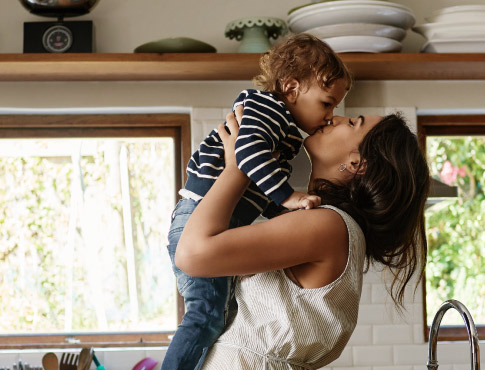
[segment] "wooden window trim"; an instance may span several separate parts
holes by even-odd
[[[185,167],[191,155],[190,124],[190,116],[186,114],[86,114],[52,115],[0,115],[0,138],[64,138],[87,137],[147,137],[170,136],[174,138],[175,147],[176,191],[181,188],[186,179]],[[82,333],[31,335],[0,335],[0,349],[45,348],[77,348],[81,346],[114,347],[160,346],[169,344],[173,330],[153,333],[147,332],[111,333]],[[178,295],[177,302],[177,322],[181,322],[184,312],[184,298]]]
[[[446,136],[485,135],[485,115],[434,115],[432,116],[418,116],[418,135],[422,148],[426,149],[426,136]],[[438,337],[438,341],[461,341],[469,339],[465,326],[444,326],[439,328]],[[425,341],[428,343],[430,327],[426,325],[427,319],[426,296],[426,283],[424,278],[423,283],[423,325]],[[480,341],[485,339],[485,325],[477,325],[477,330]]]

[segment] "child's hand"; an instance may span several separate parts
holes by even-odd
[[[218,125],[218,132],[224,146],[224,150],[225,162],[226,167],[234,166],[237,167],[235,155],[235,144],[239,130],[239,125],[241,121],[243,109],[242,106],[239,106],[234,113],[228,113],[226,116],[226,125],[222,124]]]
[[[321,198],[318,196],[305,193],[301,192],[295,192],[290,195],[286,200],[282,202],[282,206],[283,206],[289,209],[310,209],[315,208],[321,205]]]

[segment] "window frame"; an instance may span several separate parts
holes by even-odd
[[[485,114],[481,115],[440,115],[418,116],[418,135],[421,146],[426,154],[426,138],[429,136],[459,136],[476,135],[485,136]],[[466,327],[461,325],[457,326],[440,327],[438,334],[438,341],[461,341],[469,339]],[[429,342],[429,336],[430,328],[427,324],[426,289],[426,280],[424,276],[422,287],[423,297],[423,330],[425,342]],[[485,325],[476,325],[480,341],[485,339]]]
[[[90,114],[0,115],[0,138],[58,138],[91,137],[170,137],[174,138],[175,163],[175,192],[181,188],[186,179],[185,167],[191,156],[190,121],[190,115],[179,113],[134,114]],[[129,347],[162,346],[169,344],[173,331],[162,331],[164,332],[94,333],[40,334],[0,335],[0,349],[51,348],[77,348],[81,346],[94,347]],[[177,292],[177,322],[181,323],[184,312],[184,300]],[[175,199],[179,199],[179,194],[175,194]]]

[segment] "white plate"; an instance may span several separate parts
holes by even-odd
[[[328,25],[313,28],[306,31],[306,33],[312,34],[317,37],[322,39],[331,37],[348,36],[360,35],[361,36],[374,36],[385,37],[397,40],[398,41],[402,41],[406,35],[406,30],[396,27],[387,25],[364,23],[346,23],[342,24]],[[339,0],[342,1],[346,0]]]
[[[431,39],[435,40],[440,39],[459,39],[482,38],[485,34],[485,23],[482,21],[478,22],[473,21],[464,23],[456,22],[452,23],[446,22],[428,23],[413,27],[412,30],[424,36],[429,40]]]
[[[429,22],[456,22],[479,21],[483,21],[485,17],[485,5],[459,5],[450,7],[439,9],[431,13],[430,17],[424,18]]]
[[[395,40],[383,37],[371,36],[342,36],[336,37],[322,39],[337,53],[360,52],[372,53],[399,52],[402,48],[402,44]]]
[[[288,12],[289,16],[292,16],[300,14],[308,7],[310,6],[314,9],[324,9],[328,7],[339,6],[352,6],[359,5],[357,6],[368,5],[372,5],[398,8],[412,13],[412,10],[410,8],[403,5],[384,0],[325,0],[321,1],[316,1],[293,8]]]
[[[466,39],[460,40],[454,39],[430,40],[422,47],[421,52],[426,53],[485,53],[485,38],[480,39]]]
[[[299,15],[288,18],[288,24],[290,29],[296,33],[304,32],[309,29],[325,25],[345,23],[369,23],[389,25],[405,29],[408,29],[413,26],[415,22],[415,18],[413,14],[407,11],[393,7],[388,7],[372,5],[351,6],[335,6],[322,9],[315,9],[311,6],[307,7],[307,10]]]

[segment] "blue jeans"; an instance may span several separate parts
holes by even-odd
[[[176,248],[185,225],[198,203],[190,199],[182,199],[178,203],[172,215],[172,221],[168,236],[169,244],[167,248],[171,259],[173,269],[177,282],[177,288],[184,299],[186,310],[182,322],[178,327],[166,353],[162,366],[162,370],[191,370],[198,369],[202,366],[207,350],[217,339],[224,329],[227,304],[231,294],[233,277],[203,278],[195,278],[186,274],[175,265],[174,260]],[[231,228],[242,225],[233,217],[230,223]]]

